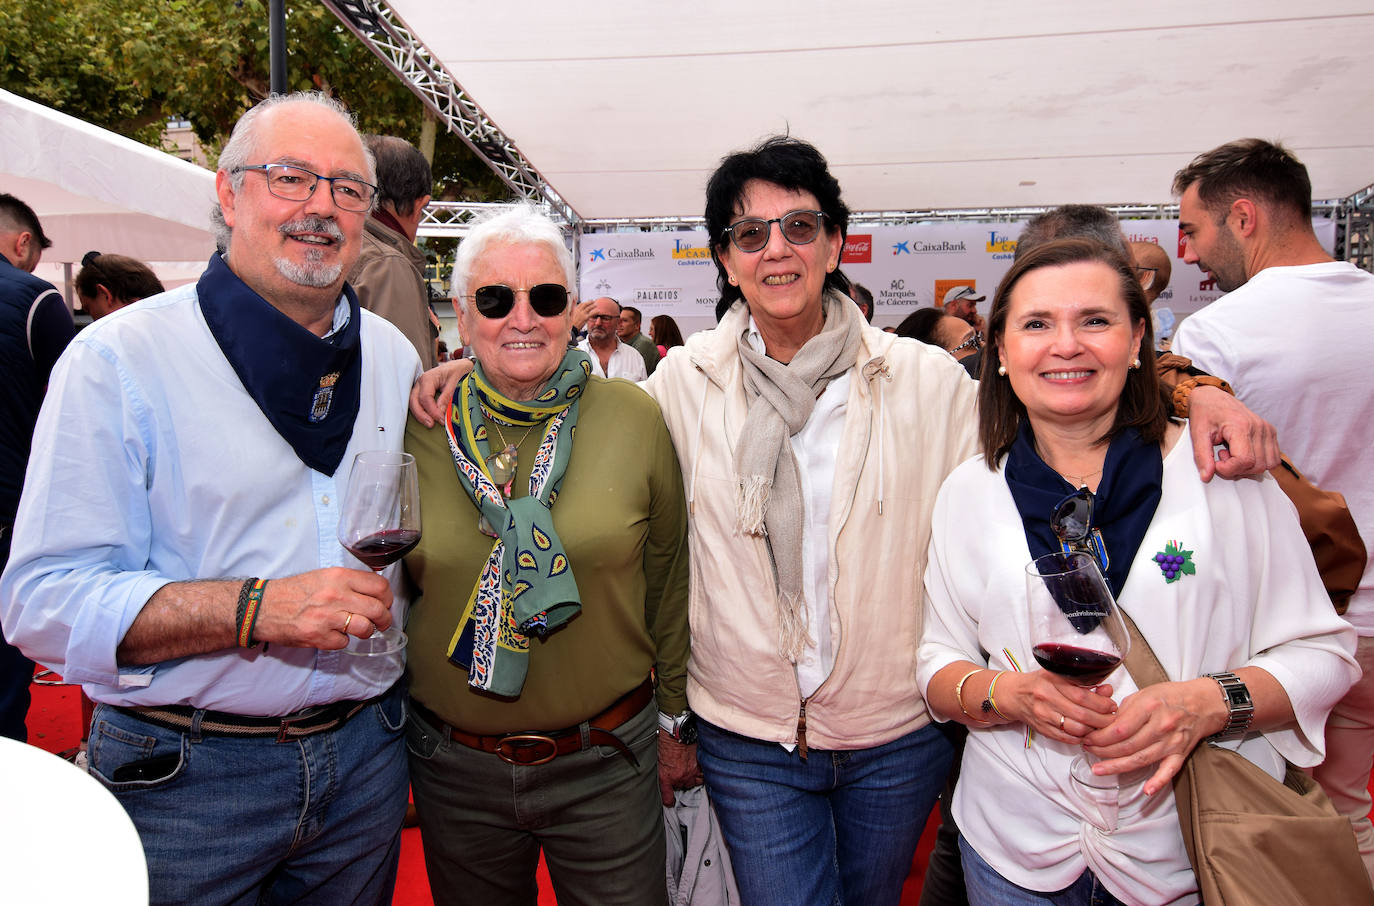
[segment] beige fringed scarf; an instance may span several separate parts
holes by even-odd
[[[737,526],[742,533],[766,538],[773,565],[779,622],[779,653],[795,664],[810,637],[803,601],[802,541],[804,518],[800,479],[789,437],[802,429],[810,417],[817,399],[831,380],[853,367],[859,352],[863,318],[857,307],[848,299],[832,294],[824,299],[825,324],[821,332],[804,345],[788,365],[776,361],[748,346],[745,332],[737,339],[749,408],[734,455],[737,490]]]

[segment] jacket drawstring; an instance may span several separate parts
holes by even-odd
[[[702,447],[704,440],[702,431],[704,423],[706,397],[710,384],[710,380],[698,365],[698,370],[703,378],[701,396],[698,407],[698,420],[696,430],[696,447],[693,458],[693,464],[687,487],[687,498],[689,515],[694,515],[694,492],[697,473],[702,457]]]

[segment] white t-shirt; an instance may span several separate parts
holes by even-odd
[[[589,339],[585,338],[578,342],[578,348],[586,353],[590,357],[594,375],[605,378],[621,378],[636,382],[647,380],[647,370],[642,356],[632,347],[617,340],[617,345],[608,360],[608,368],[603,370],[598,352],[591,348]]]
[[[1199,368],[1230,381],[1240,401],[1277,427],[1279,446],[1316,485],[1343,493],[1367,547],[1374,544],[1374,370],[1370,367],[1374,345],[1374,276],[1345,261],[1310,265],[1267,268],[1230,293],[1184,320],[1176,333],[1172,350],[1193,360]],[[1374,635],[1374,561],[1372,557],[1346,615],[1361,635]]]

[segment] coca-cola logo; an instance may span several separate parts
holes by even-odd
[[[855,234],[847,236],[840,263],[871,263],[872,257],[872,234]]]

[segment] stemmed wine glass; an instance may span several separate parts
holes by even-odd
[[[1129,634],[1110,589],[1093,555],[1077,551],[1068,553],[1056,552],[1034,559],[1026,568],[1026,584],[1030,613],[1030,638],[1033,656],[1042,667],[1085,687],[1100,685],[1122,662],[1130,648]],[[1098,776],[1091,771],[1096,759],[1084,752],[1075,757],[1070,766],[1070,776],[1081,788],[1100,816],[1104,830],[1115,830],[1119,800],[1120,779],[1115,775]]]
[[[338,530],[338,538],[343,547],[376,572],[397,561],[417,545],[421,537],[421,523],[416,466],[413,455],[400,452],[370,451],[357,454],[353,462]],[[346,652],[370,656],[391,654],[401,650],[407,645],[407,635],[394,623],[386,632],[376,631],[368,638],[351,637]]]

